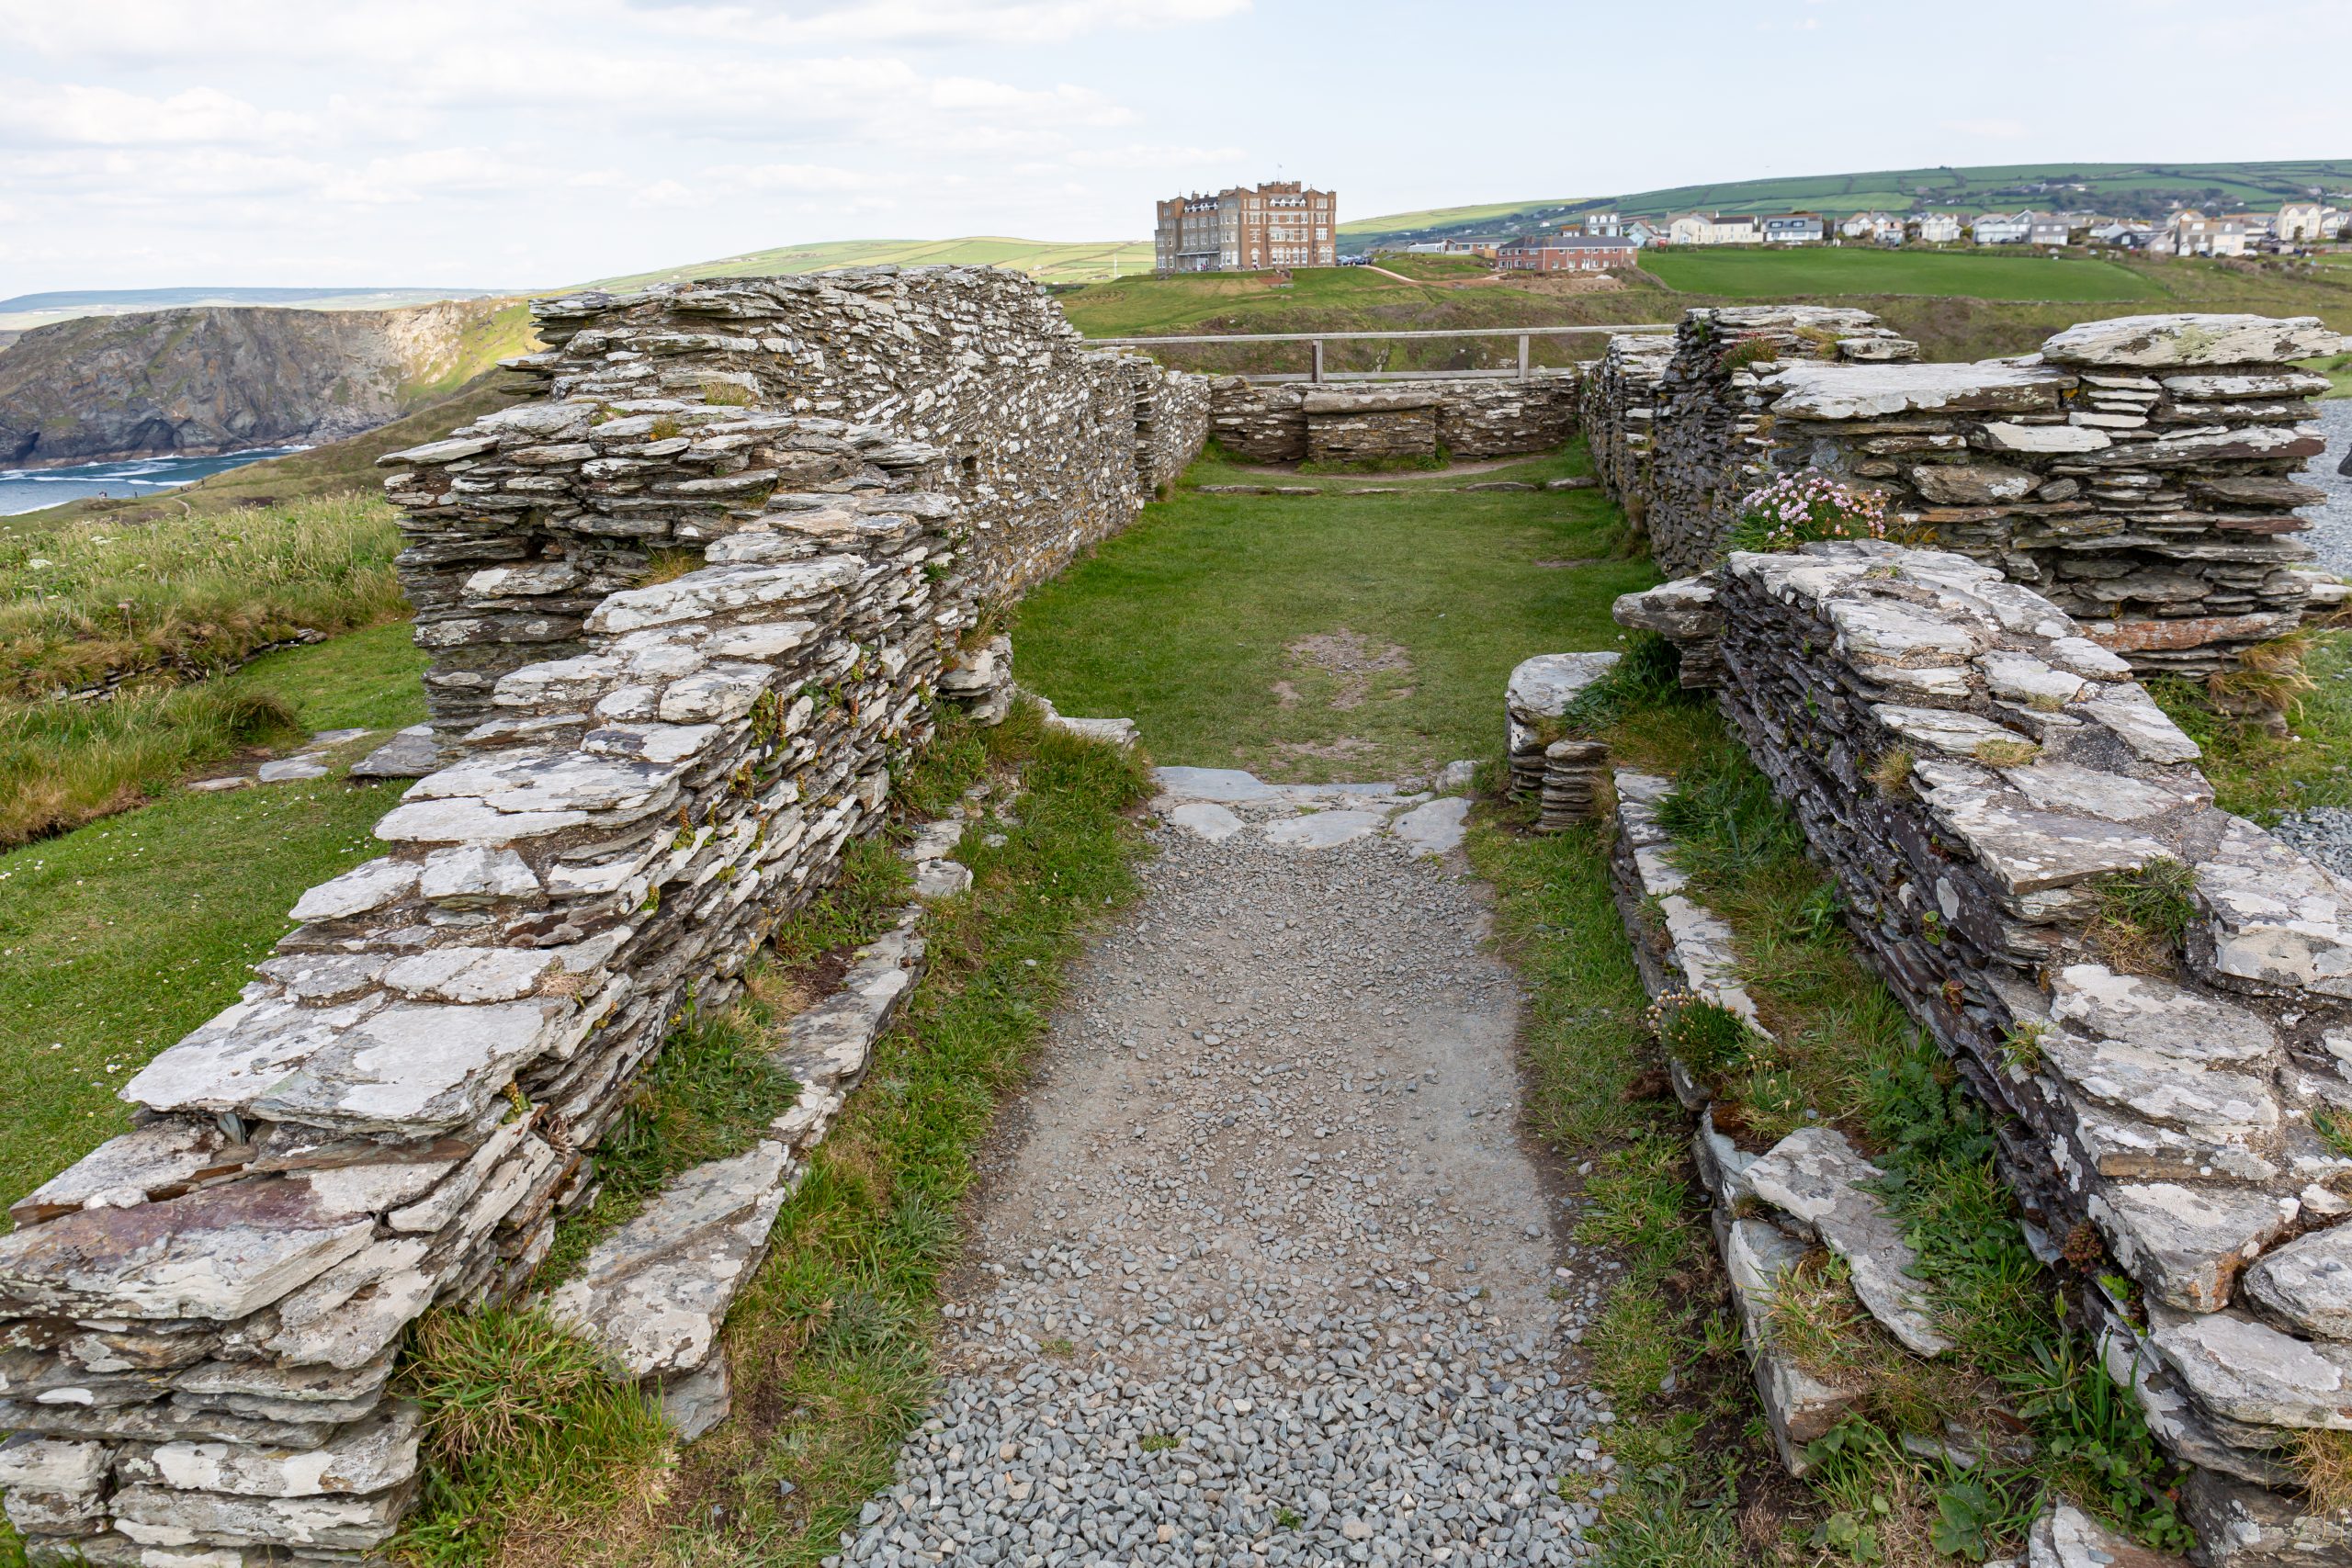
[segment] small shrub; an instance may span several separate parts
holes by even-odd
[[[1157,1453],[1173,1450],[1181,1445],[1181,1439],[1173,1435],[1162,1433],[1147,1433],[1138,1439],[1138,1448],[1145,1453]]]
[[[1651,1027],[1663,1047],[1694,1075],[1712,1078],[1747,1062],[1764,1042],[1745,1020],[1726,1008],[1681,992],[1662,995],[1650,1010]]]
[[[1716,357],[1717,369],[1726,374],[1757,363],[1773,361],[1781,357],[1782,350],[1771,337],[1761,334],[1741,337],[1724,348]]]
[[[707,405],[720,406],[750,406],[756,400],[751,389],[737,382],[714,378],[704,382],[701,388],[702,400]]]
[[[1896,747],[1881,756],[1871,769],[1869,776],[1882,796],[1892,797],[1899,795],[1907,785],[1916,765],[1916,756],[1908,748]]]
[[[675,416],[665,414],[657,417],[648,430],[646,438],[650,443],[673,439],[682,434],[682,425]]]
[[[2098,908],[2086,932],[2091,944],[2112,966],[2128,973],[2164,974],[2177,970],[2188,931],[2198,918],[2193,869],[2178,860],[2158,856],[2134,872],[2117,874],[2101,879],[2096,888]]]
[[[2020,1020],[2013,1022],[2004,1033],[2002,1052],[2004,1064],[2030,1074],[2040,1073],[2043,1065],[2042,1043],[2051,1031],[2046,1023],[2031,1020]]]
[[[1977,743],[1973,752],[1974,759],[1993,767],[2024,766],[2034,761],[2040,754],[2041,747],[2029,741],[1989,739]]]
[[[1775,553],[1792,552],[1807,542],[1845,539],[1883,540],[1887,536],[1884,496],[1877,492],[1851,488],[1813,469],[1801,474],[1784,475],[1741,497],[1739,515],[1725,543],[1728,550]]]

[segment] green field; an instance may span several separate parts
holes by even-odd
[[[2157,297],[2148,277],[2106,260],[1916,250],[1885,251],[1865,247],[1809,246],[1781,249],[1730,248],[1645,251],[1641,267],[1677,290],[1735,299],[1779,299],[1795,296],[1892,294],[1996,300],[2111,301],[2138,300]]]
[[[582,287],[629,290],[661,283],[715,277],[799,274],[855,266],[942,265],[1001,266],[1024,272],[1043,282],[1089,282],[1151,271],[1154,249],[1148,241],[1057,243],[989,236],[933,241],[891,240],[837,241],[782,247],[653,271],[605,278]]]
[[[1160,762],[1248,768],[1268,777],[1305,781],[1390,779],[1496,750],[1500,723],[1498,694],[1516,663],[1535,653],[1615,646],[1612,599],[1657,581],[1649,561],[1623,553],[1623,520],[1599,491],[1460,493],[1457,477],[1379,480],[1408,493],[1362,495],[1329,480],[1318,497],[1204,495],[1194,486],[1261,477],[1205,458],[1170,500],[1148,506],[1136,525],[1022,602],[1013,632],[1025,682],[1071,715],[1134,716],[1147,750]],[[1585,468],[1581,455],[1525,462],[1473,476],[1536,480]],[[1306,638],[1352,636],[1380,667],[1352,674]]]
[[[1552,209],[1576,205],[1576,198],[1564,197],[1540,201],[1518,201],[1443,208],[1358,220],[1340,224],[1337,231],[1341,237],[1377,236],[1414,230],[1487,222],[1523,214],[1533,209]]]
[[[172,793],[157,804],[0,854],[0,1093],[13,1111],[0,1122],[0,1194],[11,1201],[129,1123],[129,1111],[113,1092],[153,1055],[234,999],[251,964],[291,925],[284,913],[305,888],[380,852],[370,829],[405,787],[396,783],[355,788],[333,777],[308,784],[263,786],[223,794]],[[232,682],[285,700],[306,728],[392,728],[422,718],[421,660],[402,623],[260,660]],[[363,742],[345,750],[344,762],[365,751]]]

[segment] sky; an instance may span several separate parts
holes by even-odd
[[[1946,164],[2352,157],[2352,118],[2334,83],[2352,53],[2352,4],[2331,0],[1973,0],[1963,6],[1873,0],[0,0],[0,297],[45,289],[234,285],[546,288],[813,240],[1001,234],[1072,241],[1146,238],[1156,197],[1272,177],[1304,178],[1339,192],[1342,219],[1473,202],[1607,195],[1703,181]]]

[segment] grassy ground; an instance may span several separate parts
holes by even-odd
[[[726,258],[605,279],[591,287],[619,289],[642,288],[656,283],[725,276],[797,274],[852,266],[943,265],[1001,266],[1024,272],[1043,282],[1088,282],[1151,272],[1155,254],[1150,241],[1059,243],[984,236],[938,241],[873,240],[834,242],[763,250]]]
[[[979,773],[1019,777],[1027,792],[1001,845],[967,844],[976,891],[933,909],[925,925],[932,965],[777,1224],[775,1251],[732,1314],[725,1341],[739,1396],[734,1419],[680,1456],[649,1450],[640,1419],[607,1404],[574,1436],[561,1423],[578,1386],[549,1393],[532,1428],[547,1436],[493,1457],[450,1452],[469,1428],[440,1415],[562,1355],[514,1314],[486,1314],[472,1330],[431,1330],[412,1386],[438,1390],[427,1506],[403,1540],[414,1562],[537,1568],[537,1564],[812,1565],[838,1549],[837,1537],[890,1473],[899,1442],[919,1415],[929,1386],[929,1335],[940,1276],[955,1256],[956,1206],[973,1179],[972,1156],[1000,1098],[1017,1083],[1088,931],[1135,889],[1129,864],[1141,842],[1124,814],[1148,792],[1136,758],[1046,731],[1026,708],[1002,728],[980,734],[951,729],[899,791],[908,806],[937,813]],[[786,930],[764,986],[790,987],[794,962],[874,931],[891,919],[904,894],[883,878],[856,879]],[[707,1069],[710,1043],[687,1041],[691,1080],[744,1079],[739,1069]],[[691,1128],[696,1119],[658,1085],[650,1113]],[[723,1109],[741,1092],[703,1095]],[[750,1013],[728,1027],[756,1032]],[[431,1355],[435,1332],[449,1353]]]
[[[2312,683],[2290,715],[2291,737],[2276,736],[2265,728],[2217,715],[2201,687],[2178,680],[2157,680],[2149,688],[2165,710],[2204,750],[2201,768],[2213,783],[2219,807],[2268,827],[2284,812],[2312,806],[2352,806],[2352,626],[2309,632],[2304,671]]]
[[[381,499],[349,491],[333,498],[209,516],[176,514],[138,522],[103,518],[55,520],[41,513],[0,521],[0,699],[28,700],[67,691],[107,676],[151,673],[186,677],[234,664],[257,648],[306,629],[330,634],[403,616],[407,611],[390,560],[401,545],[391,509]]]
[[[1902,294],[2007,300],[2118,301],[2144,299],[2154,292],[2146,280],[2130,269],[2098,259],[1967,251],[1941,252],[1914,248],[1893,251],[1852,245],[1770,249],[1752,247],[1647,251],[1642,255],[1641,266],[1677,289],[1747,299],[1834,294]]]
[[[11,1111],[0,1122],[0,1193],[11,1201],[106,1138],[128,1128],[128,1111],[112,1092],[152,1056],[233,1000],[250,965],[291,925],[284,914],[304,889],[379,852],[370,829],[399,795],[400,784],[356,787],[334,779],[210,795],[174,793],[153,807],[0,854],[0,1095]],[[413,656],[399,626],[270,657],[239,678],[311,728],[396,726],[423,716]]]
[[[1613,597],[1656,581],[1647,561],[1627,558],[1615,509],[1596,491],[1429,495],[1433,478],[1397,480],[1412,493],[1366,496],[1340,485],[1316,498],[1203,495],[1197,485],[1263,478],[1204,460],[1174,495],[1019,605],[1013,632],[1022,680],[1074,715],[1134,716],[1152,754],[1163,762],[1244,767],[1298,781],[1391,778],[1495,749],[1503,684],[1514,664],[1534,653],[1613,647],[1618,634],[1607,613]],[[1478,473],[1476,479],[1552,477],[1585,468],[1578,454]]]

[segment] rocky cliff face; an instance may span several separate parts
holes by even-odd
[[[489,367],[496,357],[527,349],[528,330],[519,307],[494,301],[454,301],[398,310],[334,312],[267,308],[210,307],[74,320],[28,331],[0,351],[0,467],[40,467],[151,455],[203,455],[261,446],[341,439],[390,422]]]

